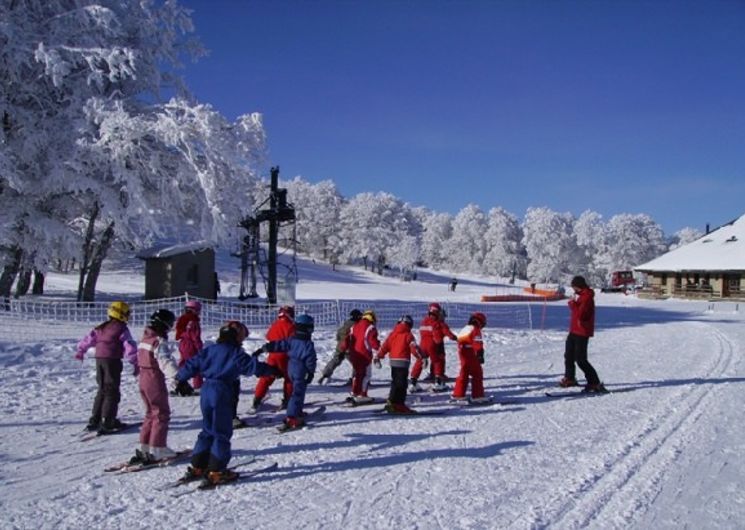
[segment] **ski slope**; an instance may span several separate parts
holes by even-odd
[[[675,301],[645,301],[621,295],[597,293],[597,334],[590,342],[590,359],[612,394],[592,397],[551,398],[545,392],[564,392],[555,386],[563,370],[563,347],[568,311],[562,301],[546,306],[545,329],[501,329],[491,322],[485,333],[485,386],[497,405],[459,408],[447,403],[448,395],[427,393],[410,396],[409,403],[419,410],[449,410],[445,415],[401,418],[375,413],[376,407],[343,408],[348,364],[340,366],[330,386],[310,385],[307,401],[328,406],[325,415],[310,428],[278,435],[273,423],[236,431],[233,440],[234,459],[254,455],[260,463],[278,462],[277,470],[238,484],[176,498],[158,488],[183,473],[183,465],[124,475],[105,475],[102,468],[130,457],[137,442],[137,431],[80,442],[80,432],[88,417],[96,387],[93,358],[81,364],[73,359],[75,341],[54,334],[16,343],[6,332],[0,339],[0,464],[0,528],[422,528],[430,529],[636,528],[742,528],[745,517],[745,427],[742,418],[745,402],[745,325],[736,305]],[[351,281],[365,274],[346,274],[340,282],[320,277],[298,286],[298,298],[344,297],[361,299],[375,280],[374,301],[392,299],[475,300],[485,286],[461,280],[457,294],[446,292],[446,282],[402,282],[385,278]],[[192,446],[200,425],[198,398],[173,398],[169,445],[177,450]],[[120,418],[139,422],[142,410],[134,376],[123,376]],[[332,354],[334,329],[323,329],[314,334],[321,368]],[[390,369],[375,370],[371,395],[385,399]],[[138,285],[135,271],[120,271],[101,280],[112,285]],[[241,413],[247,414],[255,379],[242,380]],[[447,345],[447,374],[457,375],[457,358],[453,343]],[[246,350],[259,346],[263,330],[253,330]],[[281,389],[275,382],[268,405],[279,403]],[[205,330],[205,339],[214,339],[215,330]],[[225,273],[228,292],[234,287]],[[456,329],[464,322],[449,322]]]

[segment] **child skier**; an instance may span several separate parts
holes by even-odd
[[[471,403],[488,403],[491,399],[484,396],[483,371],[481,366],[484,362],[484,352],[481,331],[486,325],[486,317],[483,313],[475,312],[470,317],[467,325],[460,331],[457,337],[458,343],[458,353],[461,365],[460,369],[451,398],[455,401],[466,401],[466,391],[470,377],[471,383]]]
[[[391,380],[391,386],[388,400],[385,406],[387,412],[393,414],[412,414],[417,412],[405,405],[407,390],[407,378],[410,362],[412,356],[418,359],[422,357],[413,334],[412,335],[413,320],[410,315],[403,315],[395,326],[391,333],[383,343],[374,360],[375,368],[381,368],[381,360],[390,352]]]
[[[204,382],[200,397],[200,403],[202,414],[202,427],[193,450],[191,462],[184,477],[185,481],[202,479],[202,487],[208,487],[238,479],[238,474],[226,468],[231,456],[231,439],[233,431],[233,383],[240,375],[251,376],[277,375],[278,370],[243,352],[242,343],[248,333],[246,326],[237,321],[229,321],[220,328],[217,343],[201,350],[198,355],[190,359],[178,372],[176,377],[179,382],[186,381],[196,373],[203,374]]]
[[[264,351],[279,352],[286,352],[288,359],[288,373],[292,383],[292,392],[289,399],[284,425],[286,430],[299,428],[304,425],[303,410],[307,386],[312,382],[316,368],[317,358],[314,344],[311,338],[314,328],[314,320],[310,315],[300,314],[295,321],[295,332],[292,338],[267,343],[253,354],[259,354]]]
[[[130,314],[129,305],[121,300],[110,303],[107,312],[108,320],[97,326],[78,343],[75,358],[82,361],[88,348],[95,348],[96,368],[96,376],[98,388],[90,418],[86,430],[97,431],[101,434],[109,434],[127,427],[117,417],[120,394],[121,373],[123,368],[122,359],[126,358],[134,367],[135,375],[137,371],[137,347],[127,326]]]
[[[427,314],[420,323],[419,331],[420,339],[420,348],[425,354],[422,360],[418,359],[413,364],[410,377],[410,392],[418,392],[422,390],[418,383],[423,367],[423,359],[429,359],[430,369],[434,383],[431,390],[441,392],[447,390],[445,383],[445,355],[444,340],[446,336],[455,341],[456,337],[444,321],[444,311],[439,303],[430,303]]]
[[[371,374],[371,362],[380,347],[376,325],[376,316],[373,310],[367,309],[363,313],[361,318],[351,329],[346,341],[342,344],[342,348],[349,352],[349,358],[353,367],[353,378],[351,395],[346,400],[354,405],[367,404],[373,402],[373,398],[367,395]]]
[[[188,300],[185,304],[185,310],[176,323],[175,339],[178,343],[178,348],[180,356],[178,367],[183,367],[186,362],[197,354],[203,347],[201,336],[200,316],[202,305],[198,300]],[[198,373],[193,376],[193,388],[197,389],[201,388],[203,380],[201,374]]]
[[[336,336],[337,345],[333,356],[324,367],[322,371],[322,375],[318,382],[321,385],[325,384],[331,377],[336,369],[349,354],[347,350],[341,347],[348,347],[348,342],[345,340],[354,324],[359,321],[362,316],[362,312],[357,309],[352,309],[348,319],[337,329]]]
[[[130,464],[149,464],[176,456],[175,452],[167,446],[167,438],[170,416],[169,395],[167,384],[175,388],[177,383],[182,387],[188,382],[178,383],[175,379],[178,368],[173,356],[173,349],[168,341],[168,331],[174,326],[175,316],[170,310],[160,309],[152,314],[138,346],[137,355],[139,369],[139,384],[140,392],[145,408],[145,415],[140,432],[140,447],[135,450],[135,456],[130,460]]]
[[[277,317],[268,330],[266,334],[266,340],[270,342],[283,340],[292,337],[295,332],[294,316],[295,312],[293,306],[283,306],[278,311]],[[288,372],[288,358],[286,353],[282,351],[270,351],[266,361],[266,363],[279,369],[279,377],[284,377],[283,386],[283,396],[281,404],[281,408],[286,408],[289,397],[292,392],[292,382]],[[251,411],[255,413],[258,409],[265,398],[270,387],[276,379],[276,375],[275,376],[260,377],[256,384]]]

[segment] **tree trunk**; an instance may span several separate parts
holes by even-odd
[[[93,254],[88,269],[88,273],[85,279],[82,301],[95,301],[95,290],[98,277],[104,260],[113,242],[114,232],[114,222],[112,221],[106,228],[101,236],[99,243],[93,247]]]
[[[12,285],[19,271],[23,255],[23,250],[16,246],[12,251],[12,257],[9,263],[4,266],[2,274],[0,276],[0,297],[7,299],[10,297]]]
[[[31,283],[32,269],[23,269],[19,270],[18,279],[16,283],[15,298],[26,295],[30,289]]]
[[[94,231],[95,223],[100,212],[100,205],[96,200],[93,205],[83,244],[83,248],[82,259],[80,265],[78,290],[77,295],[77,301],[84,301],[84,287],[85,285],[94,245]]]
[[[43,295],[44,291],[44,285],[45,275],[38,270],[34,270],[34,274],[32,288],[32,294],[37,295]]]

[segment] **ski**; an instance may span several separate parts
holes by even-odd
[[[238,477],[234,480],[220,484],[200,485],[196,487],[187,489],[173,493],[171,497],[179,497],[199,491],[210,491],[225,486],[237,484],[248,480],[260,474],[270,472],[275,470],[279,467],[277,462],[274,462],[264,467],[239,473]],[[228,469],[233,469],[238,466],[234,466]]]
[[[611,393],[610,391],[602,392],[590,392],[577,391],[573,392],[558,392],[560,393],[545,392],[545,396],[552,398],[573,398],[592,397],[596,397],[606,395]]]
[[[341,403],[340,402],[340,406],[350,408],[380,404],[384,403],[384,401],[379,399],[374,399],[368,402],[364,402],[360,403],[354,401],[349,398]]]
[[[114,435],[126,432],[136,428],[138,428],[142,425],[140,421],[139,423],[126,424],[121,428],[111,432],[106,432],[98,431],[90,432],[86,431],[79,439],[79,441],[84,442],[90,441],[99,437],[106,436]]]
[[[161,467],[165,467],[189,457],[191,454],[191,449],[178,451],[175,456],[157,461],[156,462],[131,464],[128,462],[124,462],[104,468],[104,472],[109,473],[116,473],[114,474],[137,472]]]
[[[201,479],[197,478],[187,480],[182,477],[174,481],[165,484],[159,487],[155,488],[156,491],[164,491],[170,489],[176,488],[180,486],[188,484]],[[252,456],[242,459],[232,465],[228,469],[234,470],[253,463],[257,461],[256,456]]]
[[[375,411],[376,414],[386,414],[392,417],[409,417],[432,416],[438,416],[447,414],[449,411],[446,409],[420,410],[414,410],[410,413],[391,413],[384,408]]]

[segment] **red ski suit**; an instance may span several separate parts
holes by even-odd
[[[175,330],[175,339],[178,343],[178,348],[180,356],[178,364],[179,368],[183,367],[186,362],[197,354],[203,347],[203,343],[201,337],[201,331],[199,315],[193,311],[187,310],[179,317],[176,323]],[[201,374],[196,374],[192,380],[192,385],[195,390],[201,388],[203,381]]]
[[[295,333],[295,323],[288,317],[283,315],[277,318],[271,325],[266,334],[266,338],[267,342],[280,341],[293,337]],[[282,371],[284,380],[283,387],[283,400],[288,400],[292,392],[292,382],[288,372],[288,356],[286,352],[269,352],[266,361],[267,364],[275,367]],[[255,398],[261,400],[265,398],[269,388],[276,379],[276,376],[261,376],[258,379],[255,389]]]
[[[346,339],[347,343],[343,345],[345,350],[349,352],[349,359],[353,367],[352,395],[356,396],[367,396],[367,392],[371,376],[371,364],[373,356],[381,346],[378,337],[378,332],[375,324],[363,317],[361,320],[355,323]]]
[[[475,399],[484,397],[483,374],[482,367],[478,359],[479,354],[483,355],[483,345],[481,331],[477,325],[469,324],[463,328],[457,337],[458,343],[458,353],[461,365],[459,374],[456,380],[454,389],[452,395],[455,398],[465,398],[470,376],[471,382],[471,397]]]
[[[446,323],[439,318],[429,313],[421,322],[419,330],[420,340],[420,347],[422,351],[430,360],[430,368],[431,374],[435,377],[445,377],[445,351],[444,342],[445,336],[456,341],[456,337],[452,332]],[[417,358],[412,368],[410,375],[412,379],[419,379],[422,371],[422,360]]]

